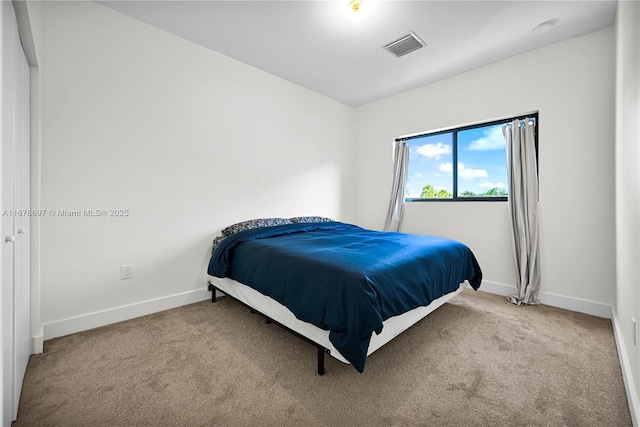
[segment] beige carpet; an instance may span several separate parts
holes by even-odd
[[[544,306],[515,307],[499,296],[467,290],[369,357],[364,374],[327,356],[327,374],[319,377],[316,373],[316,349],[226,297],[215,304],[204,302],[45,342],[45,353],[31,357],[27,371],[16,426],[466,426],[631,426],[631,422],[610,321]]]

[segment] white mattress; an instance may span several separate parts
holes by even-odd
[[[304,336],[327,349],[330,355],[344,363],[349,363],[332,344],[329,339],[329,331],[321,329],[312,324],[297,319],[293,313],[284,306],[271,298],[264,295],[250,287],[228,278],[219,278],[210,276],[210,280],[213,285],[227,294],[254,308],[261,313]],[[392,317],[383,322],[383,331],[378,335],[374,333],[371,339],[367,355],[369,355],[429,314],[462,291],[465,285],[461,284],[458,289],[435,300],[427,306],[417,308],[398,316]]]

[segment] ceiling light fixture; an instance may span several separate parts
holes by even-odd
[[[360,9],[363,0],[351,0],[349,4],[349,5],[354,12],[358,12]]]
[[[535,35],[540,35],[549,32],[552,28],[554,26],[558,23],[559,19],[552,19],[542,23],[535,27],[533,31]]]

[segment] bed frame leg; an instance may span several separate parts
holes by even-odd
[[[208,286],[208,291],[212,292],[212,298],[211,302],[214,303],[218,302],[217,301],[216,293],[216,289],[209,281]]]
[[[317,347],[318,353],[318,362],[317,369],[318,375],[324,375],[325,373],[325,366],[324,359],[325,349],[321,347]]]

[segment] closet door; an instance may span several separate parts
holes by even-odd
[[[13,209],[13,202],[15,142],[15,100],[16,94],[14,89],[17,69],[15,65],[15,45],[13,27],[13,8],[10,2],[3,2],[3,41],[2,52],[3,56],[2,128],[2,205],[3,213]],[[14,244],[11,240],[14,225],[13,216],[4,214],[1,221],[2,233],[2,240],[0,244],[2,248],[2,309],[3,395],[3,426],[10,425],[13,418],[14,386],[13,382],[14,374],[14,289],[13,284]]]
[[[14,406],[13,417],[16,418],[22,384],[31,352],[30,313],[30,215],[16,215],[14,219],[13,235],[15,236],[14,249],[14,352]],[[16,144],[14,148],[14,208],[18,212],[28,212],[30,205],[30,121],[29,66],[20,43],[16,60],[18,69],[16,83]]]
[[[29,207],[29,68],[19,38],[16,20],[12,3],[8,1],[2,1],[2,62],[3,66],[2,85],[2,214],[0,225],[1,232],[2,262],[2,374],[3,379],[2,408],[2,425],[9,425],[16,419],[21,389],[30,353],[30,299],[29,264],[29,227],[30,217],[23,210]]]

